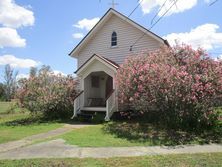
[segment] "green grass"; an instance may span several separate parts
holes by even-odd
[[[0,129],[0,144],[21,139],[25,137],[41,133],[45,132],[61,127],[61,124],[55,123],[43,123],[45,124],[40,124],[24,126],[1,126]]]
[[[29,113],[17,113],[13,114],[0,114],[0,124],[3,124],[8,122],[22,119],[29,118],[30,114],[29,116]]]
[[[17,103],[16,100],[14,100],[10,102],[0,102],[0,115],[5,114],[21,113],[21,112],[23,113],[28,111],[28,110],[23,108],[19,108]]]
[[[68,144],[75,145],[82,147],[114,147],[137,146],[145,146],[166,145],[170,145],[193,144],[199,144],[218,143],[222,143],[222,129],[212,130],[203,132],[199,134],[195,132],[189,132],[178,130],[166,129],[151,125],[152,124],[142,124],[130,122],[109,122],[111,123],[101,125],[97,125],[80,129],[77,129],[63,135],[56,137],[61,138],[65,140]]]
[[[143,145],[142,143],[138,142],[133,142],[129,141],[126,139],[118,138],[117,136],[107,133],[106,134],[103,130],[103,125],[96,125],[92,127],[88,127],[74,130],[71,132],[70,132],[58,137],[59,138],[63,138],[69,144],[73,145],[77,145],[81,147],[109,147],[114,146],[112,147],[124,146],[128,146]]]
[[[13,102],[0,102],[0,115],[2,113],[6,113],[10,108],[11,105],[13,105]]]
[[[62,123],[52,122],[39,122],[34,119],[32,119],[28,113],[22,113],[24,114],[19,113],[21,114],[11,114],[1,117],[0,115],[0,145],[1,143],[5,143],[7,142],[21,139],[25,137],[49,131],[60,127],[64,125]]]
[[[153,146],[166,145],[170,146],[192,144],[204,144],[217,143],[222,144],[222,118],[214,128],[210,128],[202,130],[193,131],[177,129],[173,129],[149,123],[147,123],[144,121],[133,120],[129,121],[115,121],[104,124],[73,130],[73,131],[57,137],[66,140],[67,144],[76,145],[82,147],[114,147],[137,146]],[[222,108],[217,108],[218,112],[220,112],[222,117]]]
[[[208,154],[191,154],[169,155],[165,155],[136,157],[116,158],[105,158],[97,159],[89,158],[79,159],[75,158],[65,159],[40,159],[18,160],[1,160],[0,162],[0,166],[3,167],[28,167],[32,166],[39,167],[45,166],[44,167],[58,166],[65,167],[73,167],[71,166],[78,167],[160,167],[164,166],[191,167],[200,167],[204,166],[213,167],[221,167],[222,165],[222,153],[210,153]]]

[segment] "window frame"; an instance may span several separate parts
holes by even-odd
[[[117,35],[116,31],[113,31],[111,35],[111,47],[117,47],[118,42],[117,41]]]

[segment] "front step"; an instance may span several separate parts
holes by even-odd
[[[97,123],[95,124],[99,123],[103,123],[104,122],[105,114],[104,112],[98,112],[81,110],[81,113],[78,113],[77,116],[78,120],[84,122]]]
[[[90,114],[86,113],[78,113],[77,116],[82,117],[88,118],[92,118],[94,114],[95,113]]]
[[[85,111],[89,111],[102,112],[106,112],[106,107],[84,107],[81,109]]]
[[[79,113],[77,114],[78,118],[82,119],[81,118],[83,119],[83,121],[87,121],[87,122],[91,120],[93,117],[95,113],[94,112],[88,113],[80,112],[82,113]]]
[[[97,113],[101,114],[105,114],[105,118],[104,116],[105,121],[109,121],[111,116],[112,116],[113,113],[109,114],[109,116],[106,115],[106,107],[83,107],[79,113],[77,113],[77,117],[81,117],[79,118],[82,119],[85,121],[89,121],[93,119],[96,114]]]

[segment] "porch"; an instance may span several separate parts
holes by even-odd
[[[111,66],[103,59],[97,56],[94,56],[94,59],[85,64],[80,70],[77,70],[80,78],[80,86],[81,90],[80,92],[76,97],[74,101],[74,110],[73,117],[77,117],[82,111],[92,112],[105,112],[105,121],[109,121],[112,115],[117,109],[117,100],[116,89],[114,79],[116,73],[116,69]]]

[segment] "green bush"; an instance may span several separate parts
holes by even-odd
[[[195,50],[189,46],[183,45],[172,48],[162,48],[154,52],[144,52],[139,55],[129,57],[117,72],[117,79],[119,98],[119,109],[125,112],[122,114],[129,115],[133,110],[134,114],[154,113],[158,114],[153,119],[159,118],[160,122],[172,127],[184,127],[188,129],[202,129],[203,126],[208,127],[214,125],[217,120],[217,113],[213,110],[222,100],[222,61],[216,61],[212,59],[201,49]]]
[[[71,117],[73,109],[73,102],[76,95],[76,89],[77,82],[72,76],[68,76],[56,75],[50,70],[50,67],[43,66],[38,72],[38,74],[27,79],[20,80],[19,84],[18,97],[21,106],[27,108],[33,113],[37,113],[41,112],[44,116],[50,118],[50,119],[55,118],[55,119],[60,118],[64,118]]]
[[[104,121],[105,115],[103,113],[99,113],[97,112],[94,116],[93,114],[92,123],[97,124],[104,123]]]

